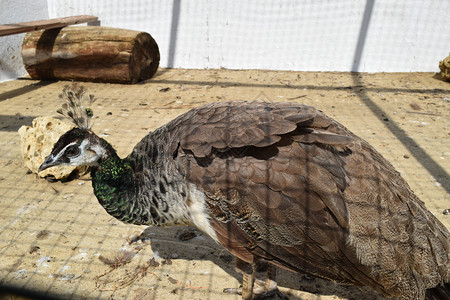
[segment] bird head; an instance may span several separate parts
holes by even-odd
[[[56,111],[71,121],[76,127],[62,135],[54,146],[52,152],[46,158],[39,168],[39,172],[53,166],[61,165],[82,166],[88,166],[97,165],[101,158],[107,156],[107,148],[109,149],[107,142],[100,138],[91,131],[93,112],[91,108],[87,106],[92,104],[95,100],[94,95],[85,95],[85,88],[74,83],[70,86],[66,85],[59,97],[62,101],[62,107]]]
[[[90,130],[82,128],[74,128],[62,135],[54,146],[50,154],[46,158],[37,171],[42,171],[50,167],[60,165],[82,166],[84,165],[88,166],[97,165],[99,160],[106,155],[106,150],[101,139]]]

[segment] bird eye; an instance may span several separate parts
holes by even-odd
[[[72,146],[68,148],[67,149],[65,153],[67,155],[65,156],[72,157],[79,155],[80,151],[78,147],[79,146]]]

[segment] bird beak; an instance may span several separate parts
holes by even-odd
[[[38,170],[38,172],[40,172],[48,168],[60,164],[54,158],[53,154],[50,154],[44,161],[40,166]]]

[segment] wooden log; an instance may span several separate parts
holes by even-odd
[[[158,46],[150,34],[143,32],[113,28],[94,26],[76,26],[26,33],[22,47],[22,55],[25,68],[33,79],[55,79],[85,81],[101,82],[134,83],[151,78],[158,69],[160,57]]]

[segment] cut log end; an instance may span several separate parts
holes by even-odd
[[[134,46],[132,50],[132,55],[130,61],[130,73],[133,74],[133,83],[151,78],[156,72],[158,68],[160,59],[160,55],[157,44],[151,36],[147,33],[144,32],[139,34],[136,38]]]
[[[149,33],[122,29],[93,26],[69,27],[32,32],[25,35],[22,50],[22,54],[25,67],[32,78],[37,79],[90,81],[97,82],[134,83],[151,78],[158,69],[160,57],[158,46]]]

